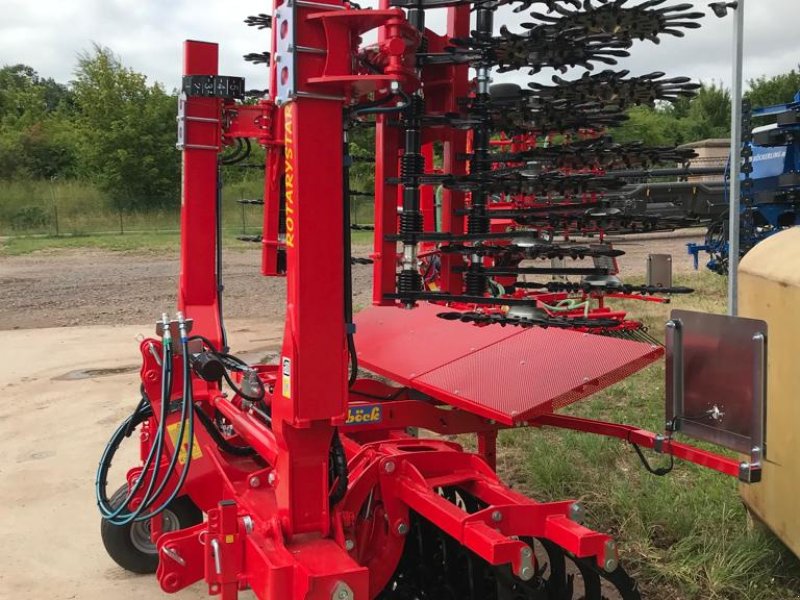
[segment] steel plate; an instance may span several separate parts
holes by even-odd
[[[484,327],[438,319],[435,314],[446,309],[425,303],[411,311],[390,307],[368,309],[358,314],[356,342],[360,365],[367,369],[452,405],[506,424],[511,424],[554,411],[621,380],[663,356],[662,347],[625,340],[558,329],[502,327],[494,325]]]
[[[677,419],[676,425],[681,432],[697,439],[711,442],[740,452],[751,453],[755,447],[759,455],[753,459],[763,458],[764,420],[766,385],[766,347],[767,323],[759,320],[678,310],[674,310],[668,327],[666,383],[667,395],[666,411],[668,420]]]

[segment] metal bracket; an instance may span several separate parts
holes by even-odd
[[[666,370],[667,374],[666,389],[667,398],[672,400],[672,418],[666,421],[666,429],[670,432],[677,432],[680,427],[680,416],[682,412],[684,387],[683,342],[683,333],[681,320],[674,319],[667,322],[666,327]]]
[[[677,432],[750,455],[750,462],[744,464],[748,473],[744,479],[751,480],[750,471],[758,471],[765,456],[765,422],[767,355],[767,324],[759,320],[676,310],[667,324],[666,407],[668,432]]]
[[[280,5],[275,11],[273,26],[275,33],[276,46],[274,56],[275,65],[277,73],[277,89],[275,93],[275,103],[280,106],[294,99],[296,95],[296,54],[294,50],[296,46],[295,42],[296,30],[296,12],[297,8],[294,2],[288,0],[284,4]]]
[[[647,285],[652,287],[671,288],[673,280],[673,266],[671,254],[649,254],[647,261]]]
[[[182,93],[190,97],[197,97],[216,98],[232,100],[242,100],[245,96],[245,78],[226,76],[202,75],[189,75],[183,77],[182,84]]]
[[[209,150],[217,152],[221,149],[217,146],[190,144],[186,144],[187,135],[186,124],[191,122],[206,123],[219,126],[220,122],[218,119],[186,116],[186,108],[188,97],[185,92],[181,92],[178,103],[177,128],[177,139],[176,148],[181,151],[189,149],[196,150]]]
[[[179,321],[175,320],[171,320],[169,328],[173,339],[177,341],[180,337]],[[156,335],[163,338],[164,332],[164,324],[160,321],[156,321]],[[193,319],[189,318],[184,320],[186,331],[188,333],[192,332],[193,324]]]

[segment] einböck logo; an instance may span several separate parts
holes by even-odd
[[[379,423],[382,421],[382,406],[378,405],[363,405],[361,406],[352,406],[348,408],[348,413],[346,423],[348,425],[368,424]]]

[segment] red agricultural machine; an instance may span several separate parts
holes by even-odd
[[[204,579],[210,594],[231,600],[249,588],[259,599],[368,600],[547,600],[640,598],[637,586],[619,564],[613,538],[582,526],[583,509],[576,501],[538,502],[509,489],[495,472],[498,431],[521,427],[555,427],[614,437],[631,444],[649,469],[642,448],[699,464],[746,482],[758,482],[763,451],[764,330],[760,322],[680,313],[669,323],[667,344],[668,414],[664,434],[558,414],[558,410],[615,383],[663,357],[666,349],[612,303],[619,298],[664,301],[683,288],[626,285],[619,278],[615,260],[620,254],[603,236],[672,228],[677,224],[608,207],[620,182],[611,171],[685,159],[676,150],[615,143],[603,135],[604,128],[621,121],[628,106],[690,96],[696,87],[685,79],[607,71],[545,86],[489,85],[492,71],[591,68],[625,57],[636,40],[652,41],[697,27],[703,12],[657,0],[629,4],[624,0],[383,0],[376,10],[340,0],[285,0],[247,23],[271,33],[271,50],[246,57],[269,66],[269,91],[246,91],[243,80],[219,75],[217,45],[186,41],[178,145],[183,153],[182,237],[178,316],[159,319],[155,337],[141,341],[142,398],[133,414],[117,429],[102,456],[96,482],[104,543],[112,558],[131,571],[156,573],[163,591],[174,593]],[[286,331],[278,364],[250,364],[230,354],[222,317],[221,170],[248,160],[254,142],[266,149],[263,207],[263,276],[286,277]],[[375,128],[374,252],[368,260],[351,257],[349,137],[356,128]],[[127,483],[109,498],[106,488],[110,464],[120,444],[138,430],[142,462],[127,473]],[[373,306],[353,316],[351,264],[370,261],[374,268]],[[674,440],[677,432],[711,440],[748,455],[738,460]],[[724,390],[697,387],[715,374],[714,358],[742,366]],[[512,7],[518,12],[533,7],[533,23],[523,23],[519,34],[495,25],[495,17]],[[474,434],[476,453],[441,436]],[[447,20],[442,36],[425,25],[431,10]],[[361,36],[374,31],[378,40],[365,44]]]

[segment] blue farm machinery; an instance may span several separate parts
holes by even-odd
[[[742,170],[740,218],[740,256],[744,255],[760,242],[785,229],[800,225],[800,126],[800,91],[793,102],[764,108],[752,109],[745,103],[743,126]],[[713,271],[722,274],[728,273],[729,251],[729,216],[727,212],[718,215],[708,228],[704,245],[689,244],[689,253],[694,256],[697,267],[701,251],[711,255],[706,267]],[[753,128],[753,119],[771,119],[773,123]],[[724,205],[728,206],[727,190]]]

